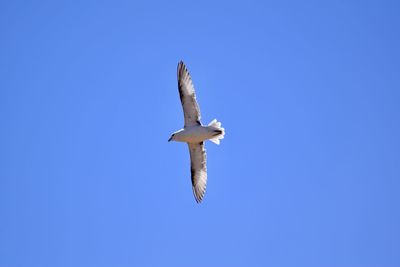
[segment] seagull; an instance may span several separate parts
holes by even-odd
[[[178,86],[180,98],[184,114],[184,128],[177,131],[172,134],[168,141],[186,142],[188,144],[191,162],[191,175],[192,187],[195,199],[197,203],[201,202],[205,194],[207,179],[206,156],[206,152],[204,143],[206,139],[216,144],[220,144],[220,140],[224,138],[225,130],[221,127],[221,123],[214,119],[207,125],[203,125],[200,120],[201,118],[199,106],[197,102],[193,83],[190,74],[183,61],[180,61],[177,68]]]

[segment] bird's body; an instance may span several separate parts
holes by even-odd
[[[186,127],[175,133],[175,136],[174,141],[192,143],[198,143],[203,142],[203,141],[212,139],[222,134],[222,130],[216,128],[212,126],[194,125],[195,126],[190,126]]]
[[[179,93],[184,113],[184,128],[172,134],[168,141],[175,141],[188,143],[191,161],[191,178],[194,195],[197,202],[201,202],[205,192],[207,179],[206,156],[206,152],[204,146],[204,141],[209,140],[217,144],[224,138],[225,130],[221,127],[221,123],[215,119],[206,126],[202,125],[200,121],[200,110],[196,98],[193,84],[189,73],[182,60],[178,65],[178,85]]]

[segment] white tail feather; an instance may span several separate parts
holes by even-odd
[[[209,140],[214,143],[218,145],[220,144],[220,140],[224,138],[225,132],[224,128],[221,127],[221,122],[219,122],[215,119],[208,124],[208,126],[209,128],[216,131],[221,131],[221,134],[217,134],[219,135],[213,137],[210,139]]]

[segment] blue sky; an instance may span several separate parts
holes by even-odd
[[[0,266],[314,266],[383,267],[400,266],[400,179],[400,30],[400,4],[395,1],[240,1],[162,1],[156,2],[108,1],[4,1],[0,5],[0,216]],[[226,135],[220,146],[207,142],[209,180],[204,202],[198,206],[193,198],[190,181],[189,153],[186,144],[166,142],[171,133],[184,125],[176,80],[176,65],[182,58],[193,76],[204,124],[217,117],[226,129]]]

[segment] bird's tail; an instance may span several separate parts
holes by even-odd
[[[221,122],[219,122],[215,119],[208,124],[208,128],[212,130],[215,134],[212,138],[208,139],[212,142],[216,144],[219,144],[221,139],[223,139],[225,134],[225,129],[221,127]]]

